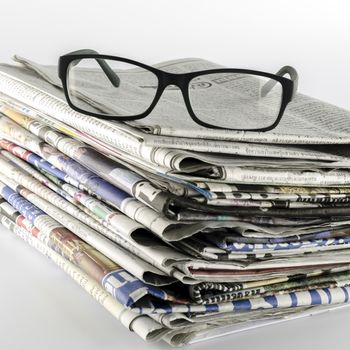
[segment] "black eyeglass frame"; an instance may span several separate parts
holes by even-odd
[[[58,75],[61,80],[68,105],[74,110],[80,113],[101,119],[108,120],[128,121],[137,120],[144,118],[150,114],[157,104],[165,89],[170,85],[175,85],[181,90],[187,110],[192,119],[198,124],[207,128],[231,130],[236,131],[251,131],[262,132],[274,129],[279,123],[288,104],[293,98],[296,92],[298,80],[298,75],[294,68],[289,66],[282,67],[276,74],[253,70],[230,68],[222,68],[198,71],[179,74],[167,72],[130,59],[116,56],[98,54],[91,50],[80,50],[78,51],[64,55],[59,58],[58,69]],[[269,78],[280,83],[283,90],[280,110],[274,123],[268,127],[251,129],[227,128],[221,127],[206,123],[197,118],[192,108],[189,95],[189,89],[190,83],[193,79],[202,75],[214,74],[217,73],[235,73],[255,75]],[[73,104],[70,98],[68,89],[67,78],[70,64],[74,61],[84,59],[95,59],[104,71],[108,77],[111,72],[115,74],[104,60],[113,60],[130,64],[140,67],[153,73],[158,78],[158,85],[156,93],[152,102],[146,111],[140,114],[133,116],[112,116],[95,113],[83,110]],[[291,79],[285,78],[283,74],[289,74]]]

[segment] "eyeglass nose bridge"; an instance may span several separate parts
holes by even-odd
[[[163,90],[170,85],[174,85],[177,86],[183,93],[186,89],[188,84],[188,79],[182,74],[168,73],[168,72],[161,77],[161,82],[162,90]]]
[[[152,108],[156,105],[161,98],[165,89],[169,86],[174,86],[178,87],[180,91],[184,101],[186,107],[188,112],[192,118],[195,118],[191,105],[189,97],[189,90],[188,92],[189,83],[191,79],[191,75],[186,73],[182,74],[178,74],[174,73],[166,72],[163,71],[161,76],[159,76],[159,88],[155,99]]]

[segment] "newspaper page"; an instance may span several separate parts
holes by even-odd
[[[45,230],[47,220],[49,222],[48,226],[52,225],[56,227],[59,223],[103,254],[119,265],[125,267],[134,275],[143,280],[150,278],[147,282],[149,283],[162,284],[174,281],[166,275],[166,274],[136,257],[132,257],[129,253],[92,229],[55,206],[33,193],[23,187],[19,186],[12,180],[1,174],[0,178],[2,182],[3,195],[5,195],[10,188],[14,191],[19,190],[19,195],[30,201],[35,206],[42,210],[41,214],[45,219],[42,227],[39,217],[39,223],[33,222],[40,230]],[[19,199],[18,203],[10,203],[14,205],[19,205],[24,201]],[[24,210],[22,213],[20,207],[17,208],[23,215],[27,214]],[[51,216],[44,215],[43,212]]]
[[[56,192],[62,196],[62,191],[58,192],[56,183],[64,190],[63,199],[68,195],[77,200],[91,210],[88,215],[95,215],[103,219],[102,223],[111,231],[98,229],[96,230],[143,260],[158,268],[169,275],[173,274],[179,278],[179,275],[169,267],[169,261],[177,261],[188,260],[188,257],[173,249],[156,238],[145,230],[138,229],[133,235],[125,234],[120,228],[123,222],[118,212],[107,206],[97,199],[51,176],[49,176],[54,182],[50,181],[47,173],[43,175],[10,153],[5,151],[0,151],[1,154],[29,174],[33,176],[43,184]],[[0,139],[0,146],[11,150],[16,154],[31,156],[31,154],[21,152],[18,146]],[[38,194],[49,199],[54,203],[52,194],[45,196],[42,191],[36,191],[42,186],[37,184],[31,188]],[[66,206],[60,206],[66,211],[69,215],[69,211]]]
[[[212,272],[217,269],[219,274],[215,277],[222,280],[223,276],[220,274],[220,270],[228,268],[234,270],[233,271],[243,265],[236,262],[228,264],[226,263],[207,263],[203,261],[189,261],[186,263],[176,263],[177,268],[181,268],[186,275],[199,279],[207,279],[212,276]],[[87,229],[82,230],[83,225],[80,223],[79,228],[76,228],[78,224],[76,220],[69,216],[65,215],[57,208],[30,192],[21,190],[22,193],[35,204],[44,209],[48,213],[71,229],[71,230],[79,235],[86,234]],[[342,254],[338,253],[333,255],[332,263],[346,263],[346,258],[344,261]],[[194,273],[193,267],[196,269],[200,267],[204,272],[206,270],[211,271],[207,277],[202,271],[199,275]],[[8,174],[15,177],[16,171],[10,167]],[[15,188],[17,187],[5,177],[1,176],[2,180],[6,181]],[[18,179],[22,179],[22,185],[26,185],[25,178],[23,175],[18,177]],[[296,260],[301,262],[306,260],[304,257]],[[4,161],[2,167],[6,172],[6,165]],[[267,262],[261,263],[261,267],[265,266]],[[317,255],[314,262],[317,262]],[[112,253],[107,251],[108,255]],[[106,248],[102,248],[104,252]],[[224,279],[228,279],[227,275]],[[250,278],[249,273],[247,278]],[[90,239],[94,242],[93,238]],[[323,261],[324,264],[327,261]]]
[[[92,278],[78,267],[66,259],[35,237],[17,225],[5,216],[0,213],[0,219],[2,224],[31,246],[42,254],[46,256],[71,277],[88,293],[98,302],[127,328],[133,331],[146,341],[155,341],[159,340],[167,333],[167,329],[161,326],[161,325],[145,315],[143,316],[138,315],[125,308],[106,291]]]
[[[230,221],[223,222],[209,221],[185,224],[170,220],[162,216],[158,213],[150,208],[139,202],[134,198],[118,188],[99,178],[93,173],[59,152],[58,150],[43,142],[35,136],[4,117],[0,117],[0,128],[3,135],[7,139],[13,141],[22,146],[38,154],[59,169],[83,184],[94,193],[102,197],[105,201],[121,211],[132,219],[142,224],[161,237],[167,240],[177,240],[197,233],[206,228],[224,227],[231,227],[237,224]]]
[[[107,143],[111,143],[116,147],[133,155],[157,162],[160,166],[169,166],[171,163],[176,169],[176,164],[184,164],[183,160],[185,156],[181,156],[181,152],[173,150],[171,152],[165,148],[146,146],[142,143],[138,137],[126,132],[119,127],[117,129],[112,127],[115,123],[112,124],[107,122],[85,117],[77,113],[74,118],[77,123],[79,122],[76,118],[80,119],[80,126],[83,125],[83,131],[92,134]],[[65,110],[63,105],[59,107],[58,105],[60,101],[47,95],[43,104],[43,100],[44,96],[40,95],[40,91],[36,91],[31,97],[31,102],[27,104],[32,106],[37,105],[36,101],[40,99],[39,104],[41,104],[40,108],[37,106],[38,109],[42,109],[48,114],[55,115],[59,120],[63,121],[72,126],[79,128],[77,124],[72,122],[72,118],[65,118],[66,113],[75,114],[70,110]],[[210,181],[214,179],[224,181],[224,180],[233,182],[236,181],[241,181],[244,183],[248,181],[253,181],[254,177],[254,171],[258,171],[261,169],[254,170],[253,168],[251,176],[243,178],[237,178],[235,174],[232,174],[231,168],[223,173],[227,176],[223,177],[220,173],[212,175],[214,177],[208,178],[202,177],[196,178],[195,176],[191,178],[192,181],[199,180],[203,180]],[[298,177],[302,177],[305,181],[312,180],[312,173],[310,173],[308,177],[307,174],[295,174],[295,172],[285,172],[283,179],[283,184],[291,184],[298,185],[303,180],[298,180]],[[269,176],[277,181],[282,181],[278,178],[278,174],[273,173]],[[9,77],[4,76],[2,80],[7,80],[5,85],[9,90]],[[15,98],[19,90],[12,91],[11,96]],[[20,87],[23,96],[25,86],[17,86],[18,90]],[[103,133],[96,132],[96,130],[103,129],[105,129]],[[113,131],[114,133],[114,138],[108,136]],[[331,179],[325,181],[331,186]],[[19,85],[17,83],[12,80],[12,84]],[[294,184],[294,174],[297,177]],[[55,108],[52,111],[53,103],[55,104]],[[250,170],[243,169],[250,174]],[[93,122],[94,125],[87,126]],[[118,145],[114,143],[118,140]],[[313,155],[317,158],[317,153]],[[28,87],[26,90],[28,96]],[[47,101],[51,98],[51,102]],[[288,156],[289,152],[285,152]],[[303,150],[301,153],[307,151]],[[245,149],[244,144],[242,147]],[[210,157],[207,154],[206,157]],[[265,152],[268,150],[268,147]]]
[[[213,329],[216,329],[216,334],[220,333],[218,325],[215,328],[212,321],[211,327],[190,328],[186,327],[187,335],[183,328],[173,333],[169,332],[169,328],[162,326],[156,321],[154,321],[146,315],[140,316],[131,312],[126,309],[114,299],[92,279],[75,265],[74,265],[24,230],[15,224],[5,216],[1,215],[0,218],[2,224],[4,225],[38,251],[48,257],[58,266],[74,279],[81,287],[91,295],[116,318],[123,323],[124,326],[133,331],[146,341],[156,341],[161,339],[165,340],[174,346],[180,346],[192,341],[198,341],[213,336]],[[236,331],[250,328],[245,324],[235,328]],[[260,325],[273,322],[270,317],[268,321],[266,319]],[[232,322],[225,322],[227,332],[228,325],[232,326]],[[258,319],[257,315],[252,315],[254,320]],[[289,312],[280,312],[280,314],[287,315]],[[259,317],[267,316],[266,313]],[[274,315],[270,312],[270,316]]]
[[[60,85],[51,68],[23,61],[30,69],[1,66],[0,87],[2,101],[21,103],[44,116],[42,124],[38,119],[15,115],[6,107],[1,110],[12,119],[0,117],[1,145],[0,166],[0,192],[15,208],[5,210],[6,202],[0,202],[1,221],[13,220],[15,229],[26,228],[31,235],[40,237],[45,227],[38,225],[45,219],[79,237],[97,251],[111,259],[111,271],[101,263],[103,273],[95,271],[97,280],[111,278],[103,287],[115,294],[120,292],[112,277],[118,277],[123,262],[139,279],[151,270],[153,284],[167,284],[176,279],[190,283],[191,301],[177,299],[163,288],[137,287],[121,300],[122,307],[129,306],[133,313],[153,315],[144,319],[139,331],[145,338],[162,337],[171,344],[178,345],[225,333],[287,318],[297,312],[346,303],[349,299],[349,255],[346,250],[349,244],[347,228],[349,218],[348,193],[348,154],[345,149],[325,151],[321,146],[305,144],[327,143],[344,144],[349,142],[347,131],[338,132],[337,128],[347,116],[347,112],[301,95],[297,96],[290,121],[296,123],[309,120],[294,132],[279,130],[262,135],[258,133],[232,133],[223,142],[216,140],[222,132],[189,129],[182,135],[171,134],[174,124],[157,124],[153,118],[154,128],[138,122],[129,124],[104,122],[91,118],[84,123],[84,117],[67,109],[61,91],[52,87]],[[187,186],[199,194],[191,193],[192,199],[172,197],[164,203],[170,219],[141,196],[152,197],[154,190],[161,195],[166,191],[156,185],[157,178],[163,186],[166,178],[178,184],[177,190],[181,191]],[[174,240],[167,250],[177,258],[166,266],[165,249],[149,265],[145,261],[152,252],[154,241],[147,249],[137,242],[135,232],[149,233],[147,228],[163,239]],[[160,64],[161,68],[176,72],[213,67],[212,63],[193,59]],[[164,101],[173,103],[175,114],[183,108],[176,101],[177,88],[165,93]],[[105,225],[103,219],[114,210],[126,224]],[[223,89],[232,89],[230,76],[222,82],[208,82],[218,94]],[[324,112],[337,119],[330,130],[316,118]],[[171,117],[166,102],[151,118]],[[96,103],[95,107],[101,109],[112,108],[107,96]],[[182,320],[184,327],[167,328],[176,318]],[[202,132],[211,134],[209,143],[200,138],[192,140]],[[98,151],[70,137],[77,134],[84,135],[76,138],[92,146],[99,144]],[[115,171],[117,180],[111,185],[112,180],[103,174]],[[142,220],[152,214],[151,219],[159,220],[158,226]],[[88,88],[81,98],[91,104]],[[47,80],[49,85],[32,73],[33,69]],[[130,315],[124,324],[135,323],[135,317]],[[285,185],[301,185],[290,192]],[[144,176],[148,170],[153,176],[154,182]],[[146,190],[134,191],[139,184],[146,186]],[[238,313],[245,313],[239,321],[234,315]],[[80,268],[95,267],[96,261]],[[98,165],[91,160],[95,157],[101,159]],[[183,254],[175,255],[175,248],[182,250]],[[267,138],[270,145],[260,145]],[[189,323],[189,316],[199,321]],[[304,109],[305,105],[309,110],[307,118]],[[134,282],[132,275],[125,282]],[[131,171],[126,161],[134,165]],[[282,144],[294,143],[293,148]],[[28,176],[32,171],[36,180]],[[200,232],[201,235],[185,238]],[[161,175],[156,174],[159,165]],[[129,252],[137,252],[133,258]]]
[[[309,177],[305,171],[300,174],[293,172],[292,174],[274,170],[269,172],[272,174],[267,182],[272,183],[278,182],[277,178],[279,173],[282,178],[293,176],[293,183],[297,182],[299,177],[303,184],[308,183],[308,186],[318,183],[322,185],[329,185],[328,181],[330,181],[335,185],[342,186],[346,185],[346,178],[349,174],[345,171],[329,171],[322,174],[311,171]],[[160,211],[164,211],[171,200],[165,193],[153,187],[151,183],[145,181],[138,177],[136,183],[137,188],[136,197],[142,201],[149,204],[151,207],[155,207]],[[32,122],[30,118],[26,118],[17,114],[11,116],[22,125],[26,126],[30,125],[34,125],[33,130],[44,129],[50,136],[52,145],[55,145],[52,139],[64,140],[69,145],[75,144],[73,140],[69,138],[61,136],[38,122]],[[217,201],[212,201],[211,205],[224,205],[262,207],[269,207],[280,206],[280,202],[268,201],[261,202],[238,199],[232,199],[228,201],[221,200]],[[235,173],[239,173],[239,171],[244,171],[248,174],[243,181],[246,182],[262,181],[266,170],[249,170],[238,168],[227,167],[226,170],[230,170]],[[310,200],[308,203],[298,203],[284,202],[283,207],[298,208],[313,208],[324,207],[328,205],[324,200],[322,204],[312,204]],[[94,167],[95,172],[99,172],[103,175],[105,172],[98,169],[106,169],[106,167],[110,169],[119,165],[109,162],[107,158],[104,164],[104,158],[102,157],[101,161],[104,165]],[[134,188],[135,182],[135,176],[131,175],[129,183],[126,176],[122,177],[123,181],[112,181],[122,187],[127,183],[129,184],[129,191]],[[75,158],[89,164],[92,162],[93,157],[86,153],[85,157],[81,156],[82,151],[78,152],[80,156]],[[207,216],[199,216],[194,220],[204,219],[208,220]],[[179,201],[171,201],[172,205],[180,204]],[[202,207],[202,211],[207,211],[207,207]],[[79,149],[86,149],[82,145]],[[236,179],[238,183],[243,180]],[[111,178],[107,175],[103,176],[107,178]],[[188,201],[184,205],[189,206]],[[323,182],[322,177],[327,179]],[[152,192],[152,196],[147,195]],[[201,208],[198,204],[196,207]],[[66,149],[61,147],[63,151]],[[271,215],[275,215],[273,212]]]
[[[340,143],[349,137],[350,130],[347,122],[350,115],[348,111],[299,93],[289,105],[281,122],[275,130],[263,133],[241,132],[207,129],[199,126],[192,121],[188,115],[180,94],[176,89],[167,89],[163,101],[171,100],[172,108],[170,112],[166,103],[160,106],[153,112],[148,120],[132,122],[140,128],[151,130],[155,133],[180,137],[215,139],[236,139],[242,141],[272,143],[276,142],[313,143]],[[219,64],[200,59],[181,59],[154,65],[160,69],[174,73],[184,73],[209,69],[220,68]],[[32,69],[52,84],[60,87],[61,83],[57,76],[57,68],[53,66],[43,66],[15,55],[15,60]],[[231,90],[237,87],[237,82],[228,74],[227,79],[222,79],[218,82],[208,80],[205,85],[201,82],[201,88],[208,88],[214,90],[213,94],[219,95],[223,90]],[[149,82],[143,80],[142,73],[138,72],[137,76],[140,86],[150,87]],[[108,98],[104,96],[104,101],[100,104],[108,105]],[[127,77],[128,72],[124,73],[123,80]],[[205,106],[207,101],[203,101]],[[178,122],[181,117],[181,123]]]

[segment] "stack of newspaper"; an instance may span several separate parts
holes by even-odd
[[[59,266],[128,328],[146,340],[164,340],[173,345],[178,346],[246,329],[341,307],[349,301],[350,286],[350,148],[350,112],[300,94],[288,107],[279,126],[272,131],[262,133],[216,130],[199,127],[187,116],[181,101],[169,105],[166,100],[147,118],[129,123],[105,121],[77,113],[67,105],[57,73],[57,67],[40,65],[16,56],[16,65],[0,65],[0,222]],[[163,64],[177,72],[211,68],[215,64],[197,59],[187,59]]]

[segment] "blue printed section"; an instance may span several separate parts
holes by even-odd
[[[171,304],[170,303],[159,300],[155,300],[157,301],[152,301],[151,305],[157,312],[158,313],[164,313],[169,314],[175,312],[174,309],[177,306],[173,307],[175,306]],[[185,308],[181,306],[181,309]],[[188,309],[187,306],[186,309]]]
[[[278,303],[277,299],[275,295],[270,295],[272,296],[268,296],[264,297],[264,300],[268,303],[274,308],[277,308],[278,307]]]
[[[217,304],[207,304],[209,305],[205,305],[206,312],[219,312],[219,305]]]
[[[75,179],[80,183],[84,185],[90,190],[105,200],[113,204],[120,209],[123,201],[127,198],[133,198],[128,194],[120,189],[112,185],[89,170],[75,161],[65,156],[60,156],[59,160],[65,172],[71,177]]]
[[[275,251],[292,250],[312,248],[344,244],[350,244],[350,236],[346,237],[323,239],[319,239],[303,241],[288,242],[282,243],[250,243],[232,242],[228,242],[222,237],[215,237],[215,235],[211,235],[207,234],[206,239],[218,247],[227,251],[231,253],[257,253],[267,251]]]
[[[38,217],[42,215],[46,215],[44,212],[35,206],[29,201],[24,198],[9,187],[5,185],[1,191],[1,195],[17,210],[27,219],[33,224]]]
[[[104,277],[102,281],[103,287],[118,300],[122,304],[127,307],[131,307],[133,305],[139,300],[145,296],[148,295],[161,300],[166,300],[167,294],[162,290],[158,288],[148,285],[141,281],[136,278],[123,269],[111,272]]]
[[[331,304],[332,302],[332,296],[328,288],[323,288],[322,290],[324,291],[328,298],[328,303]]]
[[[284,237],[253,237],[255,238],[244,237],[238,234],[228,234],[224,232],[217,232],[214,237],[211,233],[209,234],[205,234],[206,239],[211,242],[223,249],[226,249],[228,244],[233,243],[259,244],[279,244],[290,243],[298,241],[303,241],[301,242],[309,241],[313,241],[323,239],[329,239],[333,238],[333,232],[328,230],[329,231],[324,231],[292,236]]]
[[[320,295],[317,290],[311,290],[309,291],[311,298],[311,305],[318,305],[322,304],[321,296]]]
[[[298,305],[298,300],[295,292],[292,292],[288,295],[290,295],[291,301],[291,307],[297,307]]]
[[[186,313],[190,315],[192,313],[209,313],[221,311],[224,312],[232,312],[239,311],[248,312],[252,310],[261,309],[282,308],[304,306],[309,306],[314,305],[347,303],[350,299],[350,287],[341,287],[337,288],[326,288],[322,289],[328,296],[328,301],[323,301],[320,294],[321,289],[318,290],[314,289],[307,292],[292,292],[287,294],[290,298],[291,302],[283,295],[276,294],[276,295],[259,298],[254,299],[255,303],[248,299],[244,300],[238,300],[230,302],[226,302],[219,304],[213,304],[205,305],[191,304],[181,305],[159,300],[153,300],[141,308],[137,306],[133,307],[133,312],[146,313]],[[305,298],[305,293],[307,293],[311,298]],[[342,293],[338,293],[341,289]],[[261,303],[262,300],[266,303]]]
[[[48,162],[39,156],[33,153],[32,153],[27,157],[27,161],[31,164],[37,168],[44,170],[50,174],[58,178],[63,181],[65,181],[66,174],[52,165],[52,164]]]
[[[341,287],[342,291],[343,290],[345,297],[344,301],[347,303],[348,301],[349,303],[349,289],[346,287]]]
[[[232,302],[233,308],[233,310],[238,311],[245,311],[250,310],[252,309],[252,305],[250,300],[248,299],[246,300],[240,300],[234,301]]]

